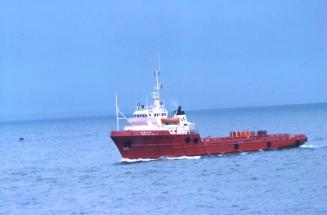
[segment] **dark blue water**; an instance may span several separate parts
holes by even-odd
[[[230,130],[249,130],[266,129],[272,133],[306,133],[309,138],[308,143],[299,148],[277,151],[248,153],[200,158],[146,161],[129,164],[121,163],[118,151],[108,137],[108,132],[116,127],[114,118],[97,118],[6,123],[0,124],[0,214],[252,214],[327,214],[327,104],[312,105],[201,111],[189,112],[189,118],[198,124],[198,128],[203,135],[227,135]],[[19,137],[24,137],[26,141],[18,142]]]

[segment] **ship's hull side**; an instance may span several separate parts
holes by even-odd
[[[290,135],[286,134],[278,135],[253,136],[247,137],[232,137],[210,138],[201,138],[198,133],[182,134],[177,134],[173,135],[166,131],[111,131],[111,137],[119,150],[123,158],[133,159],[146,158],[174,157],[187,156],[205,156],[229,153],[235,153],[251,151],[280,149],[293,147],[297,147],[305,143],[307,139],[305,135]]]

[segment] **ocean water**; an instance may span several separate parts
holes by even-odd
[[[115,119],[111,117],[0,123],[0,214],[145,214],[307,214],[327,214],[327,104],[289,106],[198,111],[188,112],[190,120],[197,123],[197,127],[203,136],[225,136],[232,130],[252,130],[265,129],[272,133],[304,133],[308,135],[309,141],[300,148],[207,157],[186,157],[134,162],[121,162],[120,154],[108,136],[110,130],[115,129]],[[20,142],[19,137],[25,137],[24,141]]]

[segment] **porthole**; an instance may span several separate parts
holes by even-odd
[[[234,144],[234,150],[238,150],[239,148],[239,144]]]
[[[198,144],[199,142],[199,137],[198,139],[197,137],[193,139],[194,144]]]
[[[124,148],[130,149],[131,147],[132,141],[131,140],[127,140],[125,141],[124,142]]]
[[[190,137],[186,137],[185,139],[185,143],[188,144],[190,143],[191,139]]]
[[[267,142],[266,145],[267,148],[271,148],[272,144],[271,142]]]

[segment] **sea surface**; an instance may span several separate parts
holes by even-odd
[[[232,130],[253,130],[266,129],[270,133],[303,133],[308,135],[308,142],[300,148],[206,157],[183,157],[172,159],[148,160],[129,162],[122,162],[119,152],[109,137],[109,132],[115,128],[115,117],[107,117],[0,123],[0,214],[34,215],[41,214],[204,214],[327,214],[327,104],[316,104],[314,105],[304,105],[193,111],[188,112],[189,120],[195,122],[202,136],[225,136]],[[21,136],[25,141],[18,141]]]

